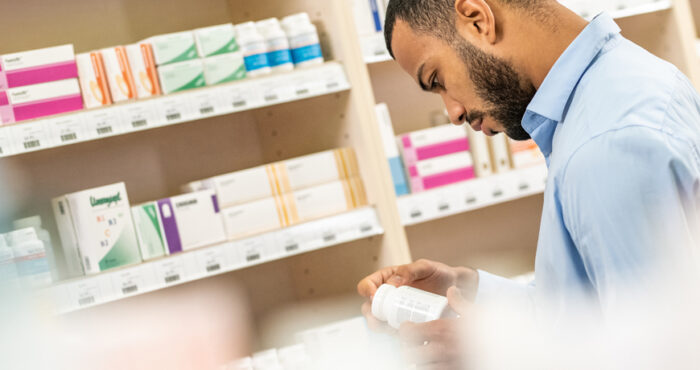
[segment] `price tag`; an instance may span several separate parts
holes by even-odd
[[[11,126],[14,131],[14,138],[17,142],[17,150],[19,153],[23,153],[35,151],[52,147],[52,143],[50,139],[50,134],[46,125],[47,121],[43,120],[26,123],[22,123]]]
[[[160,117],[165,125],[176,124],[190,119],[188,100],[179,96],[177,97],[169,97],[158,99],[159,111]]]
[[[153,102],[147,101],[148,102],[134,103],[122,106],[122,115],[127,125],[127,131],[137,131],[156,127],[160,125],[160,121],[156,118],[157,116],[154,107]]]
[[[103,296],[100,287],[98,279],[94,278],[90,278],[82,281],[69,286],[70,303],[76,308],[81,308],[90,306],[99,303],[102,299]]]
[[[161,261],[155,263],[157,278],[160,284],[169,285],[176,284],[184,281],[185,277],[184,261],[181,257],[172,257],[168,259]]]
[[[347,88],[349,85],[343,69],[340,65],[335,64],[331,64],[322,69],[317,75],[323,82],[326,92],[340,91]]]
[[[270,105],[288,101],[294,98],[294,91],[293,87],[288,79],[278,76],[260,80],[259,82],[262,93],[264,104]]]
[[[13,145],[16,141],[14,138],[13,131],[12,127],[0,127],[0,157],[8,156],[16,153],[15,145]]]
[[[90,134],[97,138],[107,137],[119,134],[123,132],[122,122],[120,112],[120,110],[115,108],[108,108],[106,109],[102,109],[86,112],[84,118],[86,122],[86,126]]]
[[[84,115],[80,114],[75,114],[59,117],[49,120],[47,124],[54,140],[59,145],[67,145],[83,141],[88,139],[88,135],[85,131],[85,126]]]
[[[303,72],[297,72],[288,77],[289,84],[293,89],[295,98],[301,99],[309,96],[313,96],[321,94],[325,91],[324,81],[318,78],[316,74],[309,71],[305,71]]]
[[[125,297],[140,293],[147,289],[143,270],[138,268],[133,268],[128,270],[119,272],[112,275],[113,286],[116,291],[118,296]]]
[[[219,273],[226,271],[228,268],[225,256],[225,249],[222,247],[212,247],[197,253],[196,257],[199,270],[204,272],[207,275]]]
[[[195,111],[195,114],[201,117],[207,117],[219,114],[222,105],[219,98],[218,94],[214,91],[203,91],[196,94],[193,99]]]
[[[232,112],[254,109],[263,105],[263,101],[260,88],[257,81],[249,81],[247,82],[238,82],[234,84],[226,86],[224,92],[222,93],[223,105]]]
[[[283,254],[295,254],[305,249],[305,241],[303,235],[303,228],[293,228],[285,231],[281,231],[276,234],[276,245],[280,248]],[[304,225],[300,225],[303,227]]]
[[[262,262],[268,257],[265,252],[265,245],[264,238],[260,237],[248,239],[236,243],[237,247],[241,252],[244,259],[245,264],[257,264]]]

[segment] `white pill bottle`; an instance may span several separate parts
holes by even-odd
[[[282,25],[287,35],[291,49],[293,61],[296,67],[305,67],[323,64],[324,61],[317,30],[315,26],[311,21],[307,13],[299,13],[285,17],[282,21]]]
[[[277,72],[290,71],[294,69],[294,65],[288,39],[286,34],[283,30],[278,18],[269,18],[255,23],[260,34],[264,37],[267,49],[267,55],[270,66],[273,72]]]
[[[371,310],[373,315],[379,320],[387,323],[393,328],[398,329],[405,322],[422,323],[437,320],[448,315],[449,311],[448,301],[446,297],[441,296],[408,286],[395,287],[388,284],[384,284],[378,289],[373,298]]]
[[[34,228],[27,228],[14,231],[8,234],[16,265],[20,280],[23,287],[31,289],[46,287],[52,283],[51,274],[44,244],[38,237]]]
[[[254,22],[247,22],[234,26],[237,34],[237,39],[244,57],[244,61],[248,76],[254,77],[269,74],[272,70],[269,64],[265,39],[259,32]]]
[[[58,264],[54,252],[53,246],[49,232],[42,227],[42,220],[40,216],[33,216],[13,221],[13,229],[18,230],[28,228],[32,228],[34,229],[39,240],[43,242],[53,281],[59,281],[58,270]]]

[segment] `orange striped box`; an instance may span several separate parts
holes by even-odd
[[[104,61],[105,69],[112,99],[114,103],[131,100],[136,98],[136,90],[132,73],[125,48],[120,46],[119,47],[109,48],[101,50],[102,57]]]
[[[347,179],[333,182],[286,194],[283,197],[286,210],[291,224],[295,224],[329,216],[351,210],[368,205],[367,197],[363,183],[360,178],[354,177]]]
[[[102,55],[98,52],[93,52],[76,55],[76,60],[83,99],[85,108],[94,108],[109,105],[112,103],[107,81]]]
[[[161,95],[161,90],[151,44],[145,43],[140,43],[126,46],[126,51],[134,82],[136,89],[137,98],[146,98]]]

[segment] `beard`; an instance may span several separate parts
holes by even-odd
[[[476,88],[477,95],[488,104],[487,111],[476,111],[468,112],[467,121],[469,122],[490,116],[504,127],[506,135],[515,140],[523,141],[531,139],[531,135],[522,128],[522,120],[529,104],[537,93],[533,84],[522,78],[509,62],[488,54],[477,48],[459,36],[451,43],[470,72],[470,77]]]

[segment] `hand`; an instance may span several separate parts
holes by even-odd
[[[460,289],[462,296],[473,302],[478,285],[478,273],[474,270],[466,268],[454,268],[441,263],[422,259],[411,264],[384,268],[365,278],[357,285],[358,293],[367,299],[363,306],[362,311],[366,318],[371,329],[378,331],[390,331],[388,325],[377,320],[371,313],[371,300],[381,284],[390,284],[396,286],[408,285],[426,291],[445,296],[449,288],[454,286]]]
[[[467,359],[465,341],[467,325],[466,321],[472,317],[470,313],[470,303],[463,298],[458,288],[452,286],[447,292],[447,296],[450,307],[459,317],[455,319],[443,319],[420,324],[409,322],[403,323],[399,331],[399,336],[401,340],[404,357],[408,363],[416,365],[416,369],[447,370],[466,369]]]

